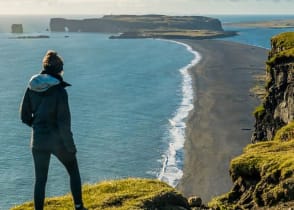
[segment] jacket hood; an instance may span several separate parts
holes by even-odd
[[[50,75],[46,74],[38,74],[31,77],[33,78],[30,79],[28,87],[32,90],[38,92],[43,92],[47,91],[50,87],[55,86],[61,83],[58,79]]]

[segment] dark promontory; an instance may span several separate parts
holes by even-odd
[[[207,17],[197,16],[176,16],[154,15],[106,15],[101,18],[97,18],[89,19],[78,20],[58,18],[52,18],[50,21],[50,27],[51,31],[56,32],[62,32],[66,31],[73,32],[95,32],[116,33],[120,33],[132,31],[144,30],[149,29],[149,30],[173,28],[175,29],[196,30],[206,30],[223,31],[221,24],[221,22],[217,19]]]
[[[100,18],[84,19],[80,20],[59,18],[52,18],[50,21],[50,30],[54,32],[89,32],[112,33],[120,33],[120,36],[113,36],[110,38],[211,38],[235,35],[235,32],[228,32],[223,30],[221,23],[218,19],[200,16],[176,16],[154,15],[107,15]]]

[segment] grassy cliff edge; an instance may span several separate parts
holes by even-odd
[[[208,205],[216,209],[252,209],[265,206],[273,206],[290,201],[294,201],[294,140],[293,136],[294,130],[294,121],[278,131],[275,140],[271,141],[261,142],[249,145],[244,149],[244,153],[231,161],[230,172],[234,185],[231,191],[224,195],[213,199]]]
[[[88,209],[119,210],[128,210],[151,209],[189,209],[187,200],[177,191],[167,184],[157,180],[147,179],[129,178],[129,179],[105,181],[97,184],[83,186],[83,197],[85,205]],[[73,209],[73,203],[70,193],[64,196],[48,198],[45,202],[45,210],[64,210]],[[28,202],[12,208],[11,210],[33,210],[33,202]]]

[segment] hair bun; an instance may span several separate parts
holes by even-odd
[[[52,50],[48,50],[46,54],[46,56],[51,57],[52,56],[53,57],[57,57],[58,53],[56,51]]]
[[[57,52],[53,50],[48,50],[46,54],[43,59],[43,66],[44,70],[53,74],[57,74],[63,70],[63,59],[59,56]]]

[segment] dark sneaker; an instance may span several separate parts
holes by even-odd
[[[89,210],[86,208],[82,206],[84,205],[79,206],[81,207],[75,207],[75,210]]]

